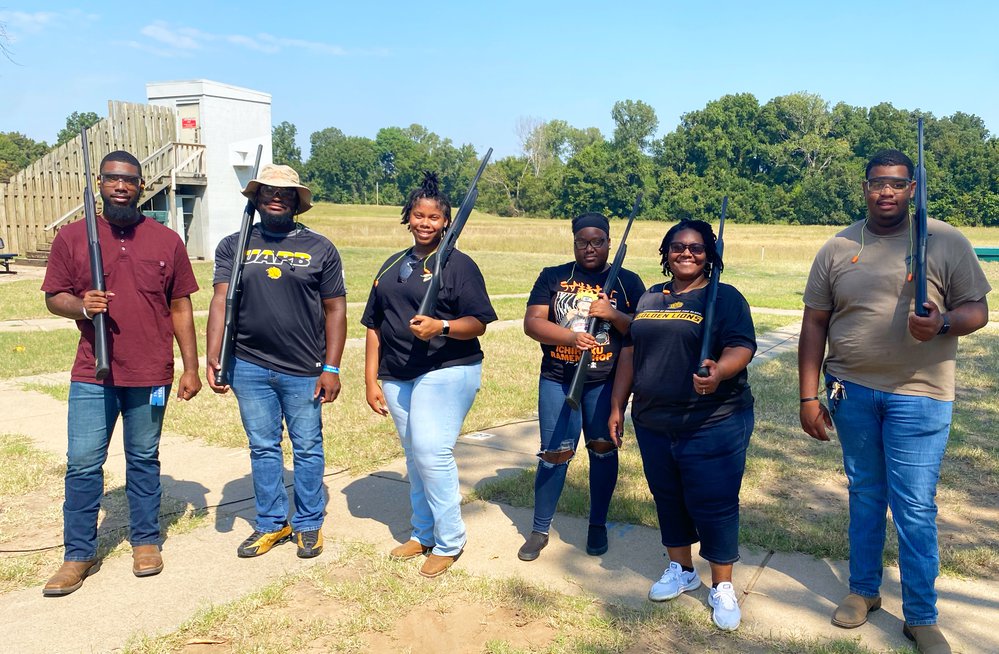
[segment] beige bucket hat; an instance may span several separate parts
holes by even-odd
[[[250,199],[254,199],[258,190],[261,185],[286,188],[296,188],[299,198],[298,215],[312,209],[312,193],[310,189],[300,183],[299,175],[294,169],[287,165],[267,164],[260,170],[258,177],[250,181],[242,192],[244,196]]]

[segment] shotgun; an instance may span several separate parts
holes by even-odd
[[[101,250],[99,239],[95,199],[92,187],[89,147],[87,129],[81,128],[82,152],[84,166],[85,182],[83,201],[88,244],[89,261],[93,290],[106,291]],[[110,373],[107,328],[107,312],[95,313],[92,319],[95,331],[94,349],[95,353],[95,378],[100,381],[106,378]]]
[[[700,363],[710,358],[711,342],[711,334],[713,327],[715,312],[715,308],[721,271],[720,266],[714,266],[709,286],[703,331],[703,339],[698,363],[699,367],[697,375],[703,378],[709,376],[708,368]],[[723,196],[718,235],[716,241],[716,247],[719,261],[722,261],[724,243],[723,242],[723,233],[728,201],[728,196]]]
[[[231,370],[233,363],[236,329],[241,291],[241,279],[252,228],[255,210],[253,200],[248,200],[244,210],[227,291],[225,307],[224,328],[220,353],[219,366],[215,379],[216,385],[228,385],[231,380]],[[257,150],[251,180],[258,176],[263,145],[259,144]]]
[[[619,246],[604,285],[604,289],[609,297],[615,286],[627,252],[626,242],[632,225],[642,200],[642,196],[640,192],[636,198]],[[580,408],[581,397],[592,359],[592,354],[589,349],[582,351],[566,396],[566,403],[575,411]],[[599,327],[600,320],[595,317],[589,317],[587,321],[586,330],[590,335],[595,335]]]
[[[491,156],[493,149],[489,148],[483,159],[464,199],[438,247],[431,278],[425,295],[417,312],[420,315],[432,317],[435,311],[442,282],[442,274],[448,259],[455,248],[457,240],[475,204],[478,194],[477,185]]]
[[[928,233],[927,216],[927,199],[926,174],[923,147],[923,118],[919,118],[917,129],[917,164],[915,172],[916,182],[915,212],[916,230],[915,275],[915,305],[914,310],[917,316],[924,317],[929,315],[929,311],[923,305],[927,300],[927,285],[926,254]]]

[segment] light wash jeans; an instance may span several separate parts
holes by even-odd
[[[411,380],[404,381],[386,380],[382,382],[382,390],[405,452],[412,508],[412,539],[426,545],[434,544],[433,553],[442,556],[458,556],[466,542],[466,533],[460,510],[461,500],[457,468],[453,451],[465,417],[470,409],[481,383],[481,362],[472,365],[456,366],[432,371]]]
[[[313,397],[317,377],[294,376],[274,371],[237,358],[234,362],[231,387],[237,398],[242,422],[248,437],[257,517],[254,529],[264,532],[280,531],[288,521],[288,496],[284,483],[284,463],[281,447],[283,418],[287,426],[293,453],[294,471],[294,513],[290,521],[295,532],[317,531],[322,527],[326,503],[323,481],[325,466],[323,447],[321,402]]]
[[[898,534],[900,570],[904,619],[911,626],[929,625],[937,622],[935,581],[939,568],[935,496],[940,467],[949,435],[953,402],[917,396],[903,395],[874,390],[845,380],[845,397],[832,401],[830,407],[843,451],[844,466],[849,483],[850,592],[867,597],[877,596],[881,585],[886,524],[886,510],[890,507]]]
[[[150,405],[150,387],[107,386],[82,382],[71,382],[69,395],[67,468],[65,476],[64,527],[64,560],[69,561],[84,561],[94,559],[97,554],[97,524],[101,498],[104,492],[103,465],[107,458],[110,439],[119,415],[123,418],[126,470],[126,492],[130,515],[130,545],[160,544],[159,514],[161,499],[160,465],[158,451],[165,407]],[[166,386],[166,398],[170,397],[170,387]]]

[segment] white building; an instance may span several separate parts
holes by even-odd
[[[191,80],[147,83],[146,87],[149,104],[172,107],[177,115],[177,134],[180,142],[204,144],[205,148],[205,164],[206,184],[178,185],[173,194],[175,215],[184,217],[183,223],[173,225],[185,240],[190,256],[212,260],[217,243],[226,236],[239,230],[246,199],[239,193],[250,179],[258,144],[263,146],[260,167],[272,162],[271,117],[271,94],[207,80]],[[168,210],[169,195],[159,200]]]

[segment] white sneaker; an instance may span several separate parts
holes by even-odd
[[[733,585],[729,582],[721,582],[717,587],[710,590],[708,596],[708,603],[713,608],[712,617],[716,626],[725,631],[734,631],[739,627],[741,620],[741,612]]]
[[[701,586],[701,581],[696,571],[686,572],[679,563],[671,561],[659,581],[653,584],[649,593],[649,599],[653,601],[664,601],[672,599],[684,592],[696,589]]]

